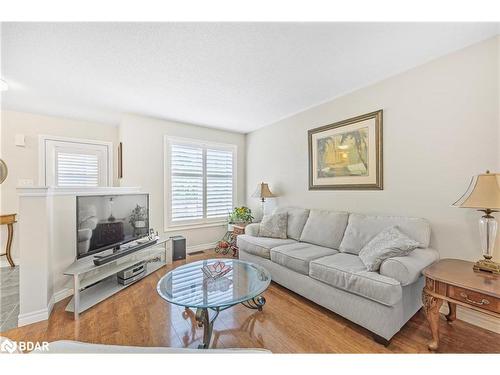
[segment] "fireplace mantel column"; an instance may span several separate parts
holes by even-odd
[[[52,305],[51,300],[53,295],[50,266],[50,246],[52,234],[51,225],[52,221],[51,198],[47,188],[18,188],[19,202],[19,214],[18,221],[20,257],[20,288],[19,292],[20,300],[20,310],[17,325],[21,326],[48,319]]]

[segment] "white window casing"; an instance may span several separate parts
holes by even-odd
[[[112,186],[113,156],[113,152],[112,143],[99,141],[58,137],[50,136],[39,136],[39,183],[43,186],[72,187],[101,187]]]

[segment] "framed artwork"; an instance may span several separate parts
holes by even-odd
[[[118,177],[119,179],[123,178],[123,146],[122,142],[119,142],[118,149]]]
[[[313,129],[308,131],[309,166],[309,190],[335,190],[339,189],[350,190],[356,189],[361,190],[383,190],[382,132],[383,110],[377,111]]]

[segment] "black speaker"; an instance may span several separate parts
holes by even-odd
[[[172,238],[171,236],[172,244],[172,257],[174,261],[177,260],[182,260],[186,259],[186,239],[182,236],[173,236]]]

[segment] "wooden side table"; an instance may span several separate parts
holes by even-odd
[[[238,249],[236,240],[238,235],[246,233],[245,232],[245,228],[247,224],[242,224],[240,225],[235,225],[233,226],[232,239],[232,243],[231,248],[233,252],[233,257],[237,257],[238,253]]]
[[[13,238],[13,225],[16,221],[16,215],[18,214],[8,214],[6,215],[0,215],[0,225],[7,225],[8,236],[7,240],[6,249],[5,253],[0,254],[0,256],[6,256],[9,263],[11,267],[15,267],[15,264],[12,258],[11,253],[11,249]]]
[[[475,263],[456,259],[444,259],[424,269],[423,273],[426,278],[425,286],[422,297],[424,309],[431,329],[432,339],[428,344],[429,350],[437,350],[439,346],[439,309],[444,301],[448,302],[450,312],[446,317],[449,322],[456,320],[456,305],[458,305],[500,318],[500,276],[481,271],[474,271],[472,267]]]
[[[247,224],[231,224],[227,232],[219,242],[215,249],[215,253],[221,253],[225,255],[231,250],[233,251],[233,257],[237,257],[238,249],[236,240],[238,235],[245,233],[245,228]]]

